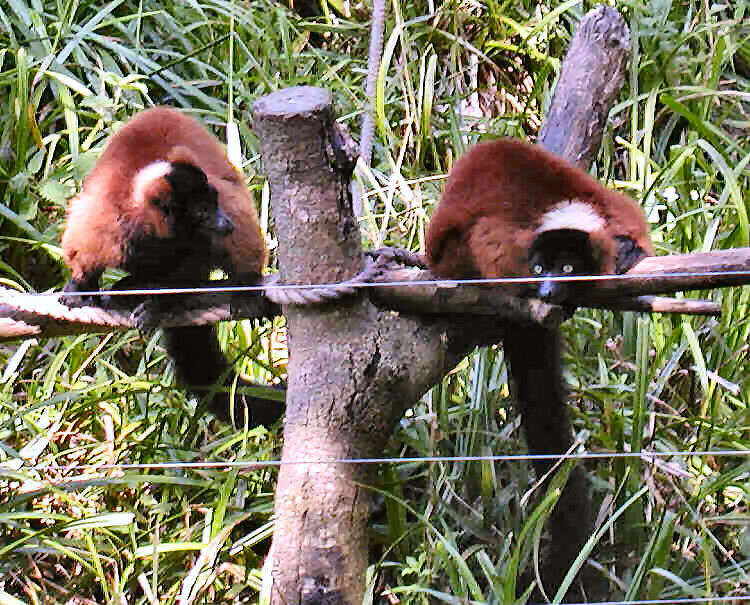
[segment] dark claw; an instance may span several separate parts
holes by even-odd
[[[75,294],[79,292],[91,292],[99,290],[99,278],[102,273],[96,273],[81,281],[73,279],[64,287],[63,291],[66,295],[60,297],[60,302],[70,308],[76,308],[86,306],[100,306],[100,297],[98,296],[83,294]]]
[[[136,306],[130,314],[130,318],[135,328],[141,331],[145,331],[159,327],[159,320],[162,313],[158,303],[152,300],[145,300]]]
[[[615,239],[617,243],[616,262],[616,273],[621,274],[626,272],[648,255],[631,237],[617,235]]]

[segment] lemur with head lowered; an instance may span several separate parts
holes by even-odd
[[[66,288],[69,293],[98,290],[100,277],[105,268],[122,268],[131,274],[117,285],[121,288],[166,287],[186,287],[206,284],[211,270],[221,268],[236,283],[258,282],[267,258],[267,250],[252,198],[242,176],[229,161],[217,139],[197,121],[173,108],[156,107],[137,114],[111,137],[92,171],[86,177],[81,191],[69,201],[62,246],[65,261],[72,273],[72,279]],[[175,361],[178,377],[188,385],[204,388],[210,387],[227,374],[228,365],[219,348],[213,325],[165,329],[168,351]],[[282,408],[271,402],[266,405],[254,403],[250,410],[253,424],[272,422],[280,416]],[[212,400],[212,410],[223,419],[229,419],[229,403],[226,394],[219,392]],[[76,304],[74,297],[68,297],[69,304]]]
[[[585,172],[540,147],[515,140],[502,139],[475,145],[458,160],[450,173],[442,197],[427,229],[426,256],[429,268],[438,276],[454,278],[523,276],[536,277],[623,273],[653,251],[644,214],[633,199],[607,189]],[[503,346],[508,359],[530,454],[563,454],[571,445],[571,431],[566,410],[566,396],[561,367],[561,344],[559,330],[535,324],[503,325]],[[574,469],[549,521],[552,539],[541,580],[555,591],[588,536],[591,519],[584,475],[579,467]],[[589,283],[542,280],[526,285],[513,285],[510,291],[518,295],[531,296],[564,305],[573,291],[594,287]],[[538,476],[543,476],[555,462],[548,459],[533,461]]]
[[[588,174],[542,148],[516,140],[503,139],[475,145],[457,161],[449,176],[439,205],[430,222],[426,238],[427,260],[432,272],[442,276],[474,276],[493,277],[623,273],[652,252],[647,226],[642,210],[631,198],[607,189]],[[568,292],[567,282],[542,282],[538,285],[516,291],[556,302],[563,302]]]

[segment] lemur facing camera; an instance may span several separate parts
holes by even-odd
[[[426,238],[427,260],[432,271],[440,276],[489,277],[527,276],[538,277],[561,275],[622,273],[653,252],[643,211],[631,198],[607,189],[588,174],[542,148],[516,140],[502,139],[475,145],[457,161],[450,174],[439,205],[430,222]],[[570,282],[542,282],[515,292],[555,302],[564,302],[569,295]]]
[[[633,199],[607,189],[585,172],[540,147],[515,140],[503,139],[477,144],[458,160],[450,173],[442,197],[427,229],[426,256],[429,268],[436,275],[449,278],[550,277],[557,276],[624,273],[653,251],[644,214]],[[571,430],[566,410],[566,391],[562,376],[560,331],[539,324],[508,324],[503,326],[503,347],[508,360],[528,446],[531,454],[564,454],[571,445]],[[588,536],[591,521],[590,506],[582,470],[575,468],[550,518],[551,543],[541,580],[555,592]],[[589,283],[542,280],[530,284],[510,286],[512,294],[535,297],[563,306],[573,292],[594,287]],[[539,478],[549,471],[555,460],[546,459],[532,463]]]
[[[234,283],[254,283],[259,280],[267,258],[267,250],[252,197],[241,174],[231,164],[217,139],[196,120],[171,107],[157,107],[140,112],[113,134],[93,169],[84,180],[82,190],[69,201],[62,244],[64,258],[73,275],[66,292],[81,292],[99,289],[99,280],[105,268],[122,268],[130,274],[116,286],[123,289],[151,287],[185,287],[205,285],[212,270],[223,269]],[[174,360],[178,377],[186,385],[209,389],[228,373],[228,364],[218,345],[214,326],[165,328],[167,350]],[[252,424],[270,423],[279,418],[284,408],[273,402],[255,399],[250,410]],[[211,402],[211,408],[221,419],[228,420],[230,407],[226,393],[218,391]],[[86,298],[66,297],[67,304],[81,304]]]

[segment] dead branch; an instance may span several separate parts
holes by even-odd
[[[588,170],[600,146],[605,124],[614,99],[618,95],[624,81],[625,68],[630,58],[630,35],[627,25],[611,7],[599,6],[589,12],[581,22],[569,46],[551,104],[539,134],[539,144]]]
[[[596,286],[596,296],[611,300],[628,296],[634,296],[745,285],[750,283],[750,248],[735,248],[735,249],[676,255],[649,257],[644,259],[627,273],[628,279],[617,278],[598,282]]]
[[[721,305],[715,302],[701,299],[681,299],[668,297],[646,296],[640,296],[629,298],[619,298],[599,307],[594,299],[587,302],[587,308],[599,308],[611,310],[690,315],[717,316],[721,314]]]
[[[669,263],[660,266],[657,261],[674,257],[655,257],[646,259],[627,274],[629,280],[617,279],[593,282],[583,298],[577,299],[571,295],[571,306],[582,308],[598,308],[612,310],[687,314],[696,315],[718,315],[721,307],[712,301],[649,296],[656,292],[674,292],[697,289],[708,289],[733,285],[750,284],[750,260],[742,262],[750,253],[750,249],[738,249],[737,260],[729,265],[745,272],[744,275],[712,275],[708,273],[723,271],[727,264],[726,260],[734,250],[678,256],[689,261],[696,255],[702,274],[674,276]],[[397,285],[373,286],[369,295],[379,306],[403,312],[427,315],[458,314],[493,315],[503,320],[518,321],[533,321],[546,324],[558,322],[567,315],[558,308],[540,301],[509,296],[504,285],[482,284],[474,285],[438,278],[428,271],[415,269],[390,270],[375,282],[386,284],[391,281]],[[647,276],[640,266],[644,264],[650,269]]]
[[[145,326],[138,323],[138,308],[143,302],[143,296],[119,296],[116,308],[104,308],[93,305],[70,307],[65,304],[65,294],[28,294],[0,287],[0,341],[9,341],[32,337],[53,337],[86,333],[94,333],[141,328],[167,327],[209,324],[232,319],[261,318],[273,317],[281,314],[281,307],[261,295],[250,293],[236,293],[232,295],[192,294],[168,296],[180,296],[184,298],[169,312],[159,314],[159,324]],[[275,283],[275,277],[269,277],[267,283]],[[217,282],[217,287],[221,287],[222,282]]]
[[[711,301],[660,297],[653,295],[698,290],[705,290],[750,284],[750,247],[727,250],[645,258],[625,275],[608,280],[595,280],[581,299],[571,298],[571,304],[578,307],[649,312],[712,315],[720,314],[720,305]],[[369,287],[365,290],[380,307],[416,314],[451,314],[494,315],[504,320],[547,323],[560,321],[566,316],[560,309],[536,300],[507,296],[503,285],[465,285],[449,280],[427,284],[418,283],[437,279],[428,271],[415,269],[394,269],[381,274],[374,282],[384,284],[397,282],[401,285]],[[124,296],[119,310],[106,310],[96,306],[68,308],[60,296],[27,294],[0,288],[0,342],[31,337],[47,337],[135,328],[139,326],[133,315],[139,300],[130,305]],[[159,325],[164,327],[207,324],[233,319],[272,317],[281,314],[281,306],[256,293],[222,294],[227,303],[217,304],[217,297],[210,294],[184,295],[185,302],[173,312],[161,316]],[[393,250],[394,258],[409,258],[407,251]],[[264,281],[272,291],[276,281],[274,276]],[[353,292],[357,284],[346,283],[346,288]]]

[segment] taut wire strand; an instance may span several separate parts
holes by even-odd
[[[723,457],[750,455],[750,450],[684,450],[682,451],[650,452],[583,452],[558,454],[517,454],[474,456],[449,456],[352,458],[308,460],[254,460],[183,462],[64,465],[25,465],[15,468],[7,464],[0,465],[0,473],[9,471],[16,472],[25,471],[96,470],[166,470],[257,467],[273,467],[285,465],[316,464],[384,464],[450,462],[465,462],[555,460],[574,459],[580,460],[610,458],[630,458],[639,457],[648,462],[652,459],[680,456],[686,457],[693,456],[702,457],[706,456]]]
[[[201,294],[264,291],[269,290],[297,290],[335,288],[341,285],[356,288],[371,288],[403,286],[422,286],[453,287],[457,285],[495,285],[530,284],[542,282],[574,282],[627,281],[648,279],[723,276],[750,277],[750,270],[729,270],[723,271],[652,273],[562,276],[540,277],[517,277],[454,279],[408,280],[394,281],[334,282],[314,284],[287,284],[232,286],[112,290],[43,293],[37,296],[61,297],[72,296],[113,296]]]
[[[640,600],[589,602],[589,605],[657,605],[678,604],[696,603],[719,602],[730,602],[734,603],[750,601],[750,596],[720,596],[715,597],[688,597],[680,598]],[[583,603],[561,603],[561,605],[583,605]]]

